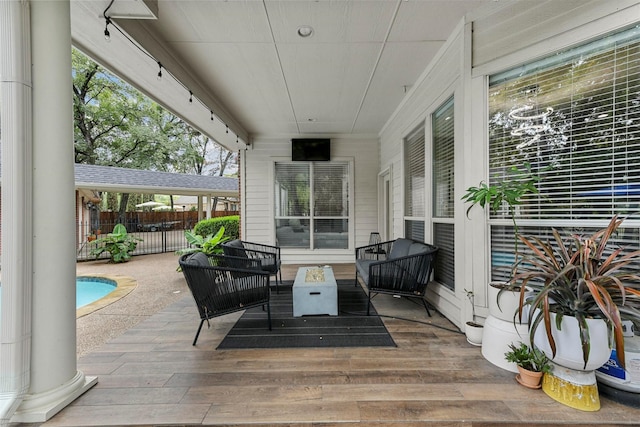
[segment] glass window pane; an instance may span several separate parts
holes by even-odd
[[[424,221],[406,220],[405,223],[405,237],[411,239],[419,241],[424,242],[425,236],[425,225]]]
[[[454,214],[454,108],[453,97],[442,106],[436,110],[432,116],[433,145],[432,149],[433,197],[433,213],[434,217],[443,218],[453,218]]]
[[[348,164],[331,162],[322,164],[314,163],[313,175],[314,185],[313,189],[314,195],[314,204],[315,216],[348,216],[349,196],[349,169]]]
[[[424,217],[425,213],[425,150],[424,146],[425,142],[424,129],[424,125],[421,126],[409,135],[405,140],[404,160],[405,164],[405,216],[416,217]]]
[[[316,219],[314,222],[314,247],[318,249],[348,249],[348,219]]]
[[[510,279],[512,273],[511,268],[515,260],[514,251],[513,226],[491,226],[492,251],[491,256],[491,281],[506,281]],[[623,248],[623,253],[628,253],[637,249],[640,245],[640,228],[630,226],[626,228],[624,223],[610,239],[605,255],[618,248]],[[529,237],[536,237],[545,242],[551,243],[553,248],[557,247],[552,232],[552,228],[543,226],[520,226],[519,230],[520,234]],[[569,227],[555,227],[566,243],[570,235],[575,235],[587,237],[604,227],[590,227],[573,226]],[[520,242],[518,246],[518,253],[523,255],[531,253],[529,249]],[[640,268],[640,262],[636,261],[627,267],[635,274]]]
[[[275,181],[276,217],[285,216],[309,216],[310,212],[310,172],[308,163],[277,163],[276,168]]]
[[[335,249],[349,249],[349,195],[350,169],[348,162],[277,162],[275,166],[275,213],[276,237],[279,246],[312,249],[330,248]]]
[[[309,248],[310,244],[310,223],[309,219],[276,219],[276,244],[281,247],[292,247]]]
[[[640,206],[640,68],[640,42],[636,36],[632,38],[612,36],[558,55],[525,66],[526,71],[523,75],[507,74],[511,78],[492,78],[493,83],[490,87],[490,183],[504,179],[507,169],[529,162],[541,179],[538,186],[539,194],[528,198],[518,211],[518,217],[543,220],[556,219],[584,220],[610,218],[614,213],[625,214],[637,211]],[[506,206],[497,214],[497,218],[507,218]]]
[[[438,223],[434,225],[434,243],[439,249],[436,258],[436,262],[434,270],[434,275],[435,281],[454,291],[455,266],[454,243],[454,224]]]

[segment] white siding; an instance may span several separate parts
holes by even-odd
[[[456,99],[456,139],[462,139],[461,131],[465,116],[459,113],[462,104],[461,75],[463,68],[464,27],[462,23],[444,46],[396,111],[381,133],[381,169],[393,166],[394,224],[395,238],[404,236],[403,205],[404,183],[404,172],[402,162],[402,150],[404,138],[421,123],[425,121],[426,143],[425,151],[426,157],[426,214],[425,229],[426,241],[430,241],[431,187],[431,117],[431,113],[435,110],[448,98],[455,93]],[[441,312],[458,324],[461,317],[460,310],[460,296],[438,285],[429,285],[427,298],[431,301],[439,301],[436,305]],[[463,265],[463,252],[457,249],[456,265]],[[456,165],[462,165],[462,155],[456,146]],[[457,269],[463,271],[462,267]]]
[[[512,3],[505,3],[505,7],[496,13],[474,21],[473,26],[473,65],[481,73],[490,68],[496,69],[515,66],[519,61],[519,54],[523,49],[532,48],[528,62],[538,56],[544,56],[551,51],[564,49],[570,46],[607,33],[617,28],[637,22],[640,17],[640,3],[636,0],[548,0],[546,1],[523,1]],[[591,28],[585,32],[585,26],[590,24]]]
[[[353,161],[353,187],[349,195],[354,199],[352,205],[354,210],[351,227],[353,232],[350,238],[351,248],[344,250],[320,250],[282,249],[283,262],[288,264],[349,263],[354,261],[355,247],[366,244],[372,231],[377,231],[378,224],[377,209],[377,179],[379,168],[378,154],[379,144],[377,138],[363,138],[331,136],[332,159]],[[289,161],[291,157],[291,138],[256,138],[246,152],[243,168],[245,181],[242,211],[243,221],[243,239],[251,241],[274,244],[275,236],[273,187],[274,163],[278,161]]]

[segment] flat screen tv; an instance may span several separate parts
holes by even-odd
[[[295,138],[291,140],[292,144],[292,161],[329,161],[331,156],[330,139],[312,138],[302,139],[304,138]]]

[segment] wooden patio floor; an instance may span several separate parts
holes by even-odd
[[[379,313],[388,316],[383,319],[398,348],[269,349],[263,350],[216,350],[217,345],[240,315],[234,314],[215,319],[208,330],[204,327],[196,347],[190,345],[199,321],[191,296],[184,293],[179,299],[81,357],[77,367],[87,375],[98,376],[98,384],[50,420],[43,426],[202,426],[250,425],[255,426],[398,426],[409,427],[420,426],[571,425],[640,425],[640,411],[601,397],[601,411],[582,412],[557,403],[540,391],[524,388],[515,381],[514,374],[493,366],[482,357],[480,348],[467,343],[464,335],[437,312],[429,319],[423,308],[407,300],[383,296],[375,297],[374,303]],[[184,280],[176,275],[174,262],[166,263],[166,272],[159,271],[157,260],[152,267],[155,275]],[[334,265],[336,278],[354,278],[354,265]],[[297,266],[285,266],[284,279],[293,279]],[[146,256],[134,259],[138,267],[157,258]],[[135,297],[135,291],[124,299]]]

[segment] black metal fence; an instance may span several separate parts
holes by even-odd
[[[155,213],[136,213],[132,215],[127,214],[125,225],[128,233],[141,239],[132,255],[137,255],[172,252],[190,247],[184,236],[184,230],[191,230],[197,222],[197,212],[177,213],[163,213],[166,215],[159,215]],[[117,222],[111,213],[101,213],[99,223],[86,221],[77,224],[77,261],[96,259],[90,253],[93,241],[105,234],[112,232]],[[224,216],[237,214],[237,212],[217,212],[217,216]],[[99,258],[109,258],[109,253],[103,253]]]

